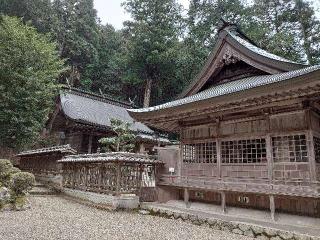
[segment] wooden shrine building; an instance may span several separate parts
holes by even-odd
[[[79,153],[94,153],[98,151],[99,145],[98,139],[109,136],[113,136],[110,119],[118,119],[131,124],[132,129],[137,135],[136,152],[150,152],[154,146],[159,146],[165,144],[170,143],[167,138],[159,136],[155,132],[145,125],[139,122],[134,121],[125,109],[133,107],[128,103],[116,100],[101,95],[90,93],[76,89],[63,88],[56,100],[56,106],[54,112],[50,115],[46,125],[45,134],[53,139],[57,145],[63,145],[68,144]]]
[[[174,169],[166,167],[158,185],[169,196],[178,196],[186,201],[202,201],[221,204],[224,211],[227,206],[251,207],[261,209],[270,209],[274,218],[274,210],[320,217],[320,71],[320,66],[310,66],[299,64],[272,54],[260,48],[239,30],[236,25],[227,23],[220,29],[217,43],[204,67],[195,80],[177,100],[153,107],[138,109],[129,109],[129,114],[138,121],[162,130],[180,133],[180,158],[176,159]]]

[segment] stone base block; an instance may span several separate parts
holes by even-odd
[[[96,204],[98,204],[110,206],[114,209],[135,209],[139,208],[139,197],[134,194],[122,194],[118,196],[114,196],[112,195],[95,193],[66,188],[64,188],[62,192],[68,196],[76,198]]]

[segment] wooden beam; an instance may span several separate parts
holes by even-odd
[[[274,195],[269,195],[270,208],[271,218],[274,222],[275,220],[275,206]]]
[[[186,188],[184,188],[184,201],[186,205],[186,208],[190,208],[189,195],[189,190]]]

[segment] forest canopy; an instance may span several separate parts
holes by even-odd
[[[7,88],[5,81],[20,81],[18,85],[27,80],[34,79],[29,88],[24,90],[21,96],[39,92],[30,87],[42,81],[46,88],[41,100],[46,108],[33,123],[33,127],[18,130],[22,133],[40,128],[43,123],[43,116],[51,109],[46,101],[52,101],[53,82],[59,83],[98,93],[102,93],[123,100],[134,100],[137,107],[159,104],[174,99],[192,80],[200,70],[217,39],[217,34],[221,18],[238,24],[242,31],[259,46],[273,53],[300,63],[320,64],[320,22],[316,15],[316,11],[308,0],[190,0],[188,10],[184,9],[177,0],[150,1],[146,0],[124,0],[122,6],[131,16],[131,20],[124,23],[123,29],[117,30],[110,24],[101,24],[92,0],[0,0],[0,13],[9,26],[17,28],[11,34],[17,34],[19,28],[32,34],[41,34],[33,39],[20,38],[15,42],[11,39],[9,44],[2,33],[1,49],[23,46],[28,41],[45,41],[49,43],[44,49],[49,52],[43,66],[44,72],[34,76],[24,70],[16,74],[6,69],[5,57],[7,53],[13,61],[22,61],[16,55],[0,51],[1,64],[0,87]],[[55,67],[45,65],[56,60]],[[7,105],[1,108],[13,108]],[[60,69],[68,67],[65,72]],[[13,106],[21,104],[17,101]],[[4,16],[16,17],[10,19]],[[19,18],[23,23],[19,23]]]

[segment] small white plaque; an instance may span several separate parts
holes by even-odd
[[[170,173],[174,173],[175,171],[176,170],[172,167],[169,167],[169,171]]]

